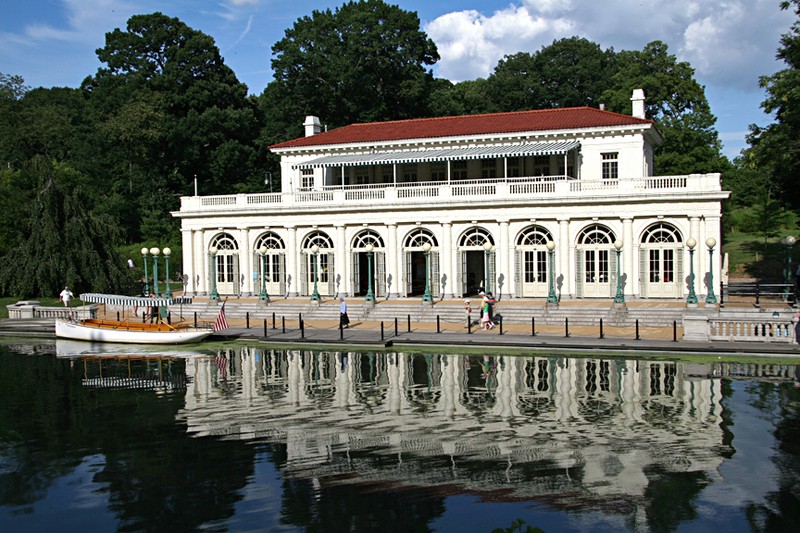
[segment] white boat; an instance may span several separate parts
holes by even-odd
[[[181,344],[198,342],[212,334],[214,330],[210,327],[192,327],[184,324],[170,325],[162,323],[156,324],[140,323],[129,321],[90,319],[75,322],[56,318],[55,325],[55,331],[56,337],[94,342],[146,344]]]
[[[162,320],[157,323],[139,322],[135,317],[128,320],[88,319],[78,320],[69,320],[57,318],[55,322],[55,333],[57,338],[62,338],[94,342],[141,344],[181,344],[198,342],[215,332],[213,327],[193,327],[186,323],[169,324]],[[170,305],[179,302],[192,301],[184,298],[147,298],[91,293],[79,295],[83,302],[119,306],[124,312],[126,307],[132,308],[134,316],[137,308],[148,309]]]

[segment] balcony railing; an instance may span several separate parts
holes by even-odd
[[[329,186],[312,190],[299,190],[292,193],[268,193],[182,197],[181,211],[229,211],[233,209],[250,209],[261,206],[280,209],[285,208],[357,205],[389,205],[406,204],[412,207],[416,204],[447,203],[490,198],[494,201],[522,199],[545,199],[607,197],[614,194],[628,196],[634,195],[651,196],[655,190],[660,194],[674,192],[684,194],[713,193],[721,191],[719,174],[695,174],[679,176],[658,176],[628,179],[604,180],[580,180],[565,176],[553,176],[447,181]]]

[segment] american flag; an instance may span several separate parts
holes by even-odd
[[[222,306],[215,321],[213,329],[214,332],[226,329],[229,327],[226,319],[225,312],[225,302],[223,302]]]

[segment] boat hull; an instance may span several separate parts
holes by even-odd
[[[95,342],[145,344],[181,344],[199,342],[213,333],[211,328],[183,328],[166,330],[144,329],[129,326],[116,328],[85,324],[78,322],[72,322],[56,319],[55,326],[55,337]]]

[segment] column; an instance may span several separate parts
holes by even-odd
[[[387,289],[387,297],[392,298],[399,296],[398,289],[400,280],[397,268],[397,258],[398,254],[397,241],[397,227],[395,223],[386,224],[387,232],[387,238],[385,244],[386,248],[385,269],[386,280],[377,280],[380,283],[388,282]]]
[[[347,245],[344,225],[335,225],[336,235],[336,263],[333,275],[337,276],[341,275],[337,285],[334,277],[335,288],[339,294],[349,296],[353,294],[350,273],[352,267],[348,258],[348,249]]]
[[[636,262],[634,259],[637,255],[639,243],[634,242],[633,229],[633,222],[632,218],[622,218],[623,229],[623,233],[622,237],[624,242],[622,252],[622,274],[626,275],[625,284],[623,288],[625,297],[632,296],[638,292],[638,283],[635,282],[641,274],[636,272]]]
[[[200,236],[201,244],[199,247],[202,267],[199,274],[198,284],[201,290],[201,295],[205,296],[209,295],[211,288],[209,285],[209,277],[211,274],[211,270],[210,259],[208,253],[210,240],[218,230],[213,229],[208,230],[204,230]]]
[[[300,251],[297,248],[297,230],[295,226],[287,226],[288,235],[287,236],[286,260],[287,296],[298,297],[300,284],[298,265],[297,259]]]
[[[574,271],[570,267],[572,264],[575,253],[575,244],[570,241],[569,228],[569,219],[558,219],[559,232],[556,249],[557,261],[556,259],[557,268],[555,274],[557,295],[558,294],[574,297],[576,290],[574,277],[570,273]],[[559,288],[559,277],[563,275],[563,282]]]
[[[445,288],[446,292],[442,293],[444,298],[453,298],[455,294],[461,290],[456,288],[457,278],[453,267],[452,225],[452,221],[442,222],[442,233],[440,253],[440,276],[447,275],[447,284]],[[441,278],[435,282],[441,283]]]
[[[184,296],[188,296],[189,290],[197,290],[194,281],[195,264],[196,260],[195,255],[195,249],[193,245],[193,236],[194,232],[191,230],[181,230],[182,244],[182,266],[183,274],[188,277],[186,281],[190,282],[185,287],[185,292]]]
[[[693,266],[694,270],[694,289],[699,300],[701,297],[701,292],[704,287],[703,280],[703,256],[708,254],[705,250],[705,243],[701,238],[700,217],[690,217],[690,234],[687,238],[694,238],[697,242],[694,252]],[[686,260],[685,276],[688,276],[690,272],[690,255],[686,246],[684,246]]]
[[[251,231],[244,226],[239,228],[241,246],[239,253],[240,271],[240,289],[243,297],[248,297],[252,295],[254,291],[254,287],[255,283],[252,278],[253,266],[253,246],[251,242]],[[242,281],[241,276],[245,276]],[[254,292],[258,295],[258,290]]]
[[[511,297],[514,290],[514,272],[512,272],[514,263],[512,255],[513,253],[513,246],[509,239],[509,220],[498,220],[499,226],[499,236],[496,251],[496,269],[497,273],[494,282],[497,287],[497,299],[504,297]],[[502,275],[502,285],[496,280]]]

